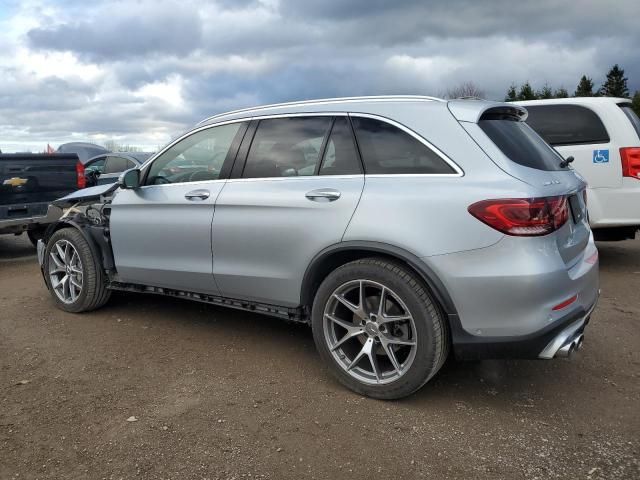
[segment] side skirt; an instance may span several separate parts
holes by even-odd
[[[242,300],[235,299],[212,295],[178,290],[166,288],[118,282],[111,281],[107,288],[111,290],[123,291],[139,293],[148,293],[191,300],[209,304],[231,308],[239,310],[263,314],[298,323],[310,324],[309,314],[304,307],[291,308]]]

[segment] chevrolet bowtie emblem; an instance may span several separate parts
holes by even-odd
[[[14,178],[7,179],[3,181],[3,185],[6,185],[16,187],[21,186],[26,184],[28,180],[26,179],[21,178],[17,177],[12,177]]]

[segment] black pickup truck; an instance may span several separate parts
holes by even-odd
[[[31,241],[35,244],[47,225],[57,220],[62,212],[58,207],[49,205],[52,201],[85,186],[84,167],[75,153],[56,153],[52,154],[0,154],[0,234],[20,234],[26,231]]]

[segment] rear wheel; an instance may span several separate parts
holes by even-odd
[[[65,228],[54,233],[47,243],[44,259],[44,273],[45,279],[54,300],[60,309],[70,312],[80,312],[92,310],[98,308],[107,302],[111,292],[106,287],[106,279],[100,263],[94,256],[88,243],[81,233],[74,228]]]
[[[401,266],[383,259],[370,258],[352,262],[338,268],[327,277],[319,288],[313,305],[312,322],[315,343],[321,355],[339,381],[356,392],[379,399],[396,399],[411,394],[422,386],[439,370],[448,353],[448,335],[446,326],[441,314],[420,281],[410,272]]]

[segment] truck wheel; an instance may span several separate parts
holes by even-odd
[[[45,280],[54,300],[59,308],[66,311],[75,313],[89,311],[100,307],[108,301],[111,291],[106,288],[106,277],[99,262],[94,256],[88,243],[80,232],[74,228],[64,228],[54,233],[47,243],[44,259],[44,274]]]
[[[314,341],[321,356],[337,379],[347,387],[363,395],[386,400],[402,398],[418,390],[439,370],[447,357],[449,346],[448,330],[442,315],[422,283],[404,267],[384,259],[368,258],[345,264],[329,274],[318,289],[312,309],[312,325]]]

